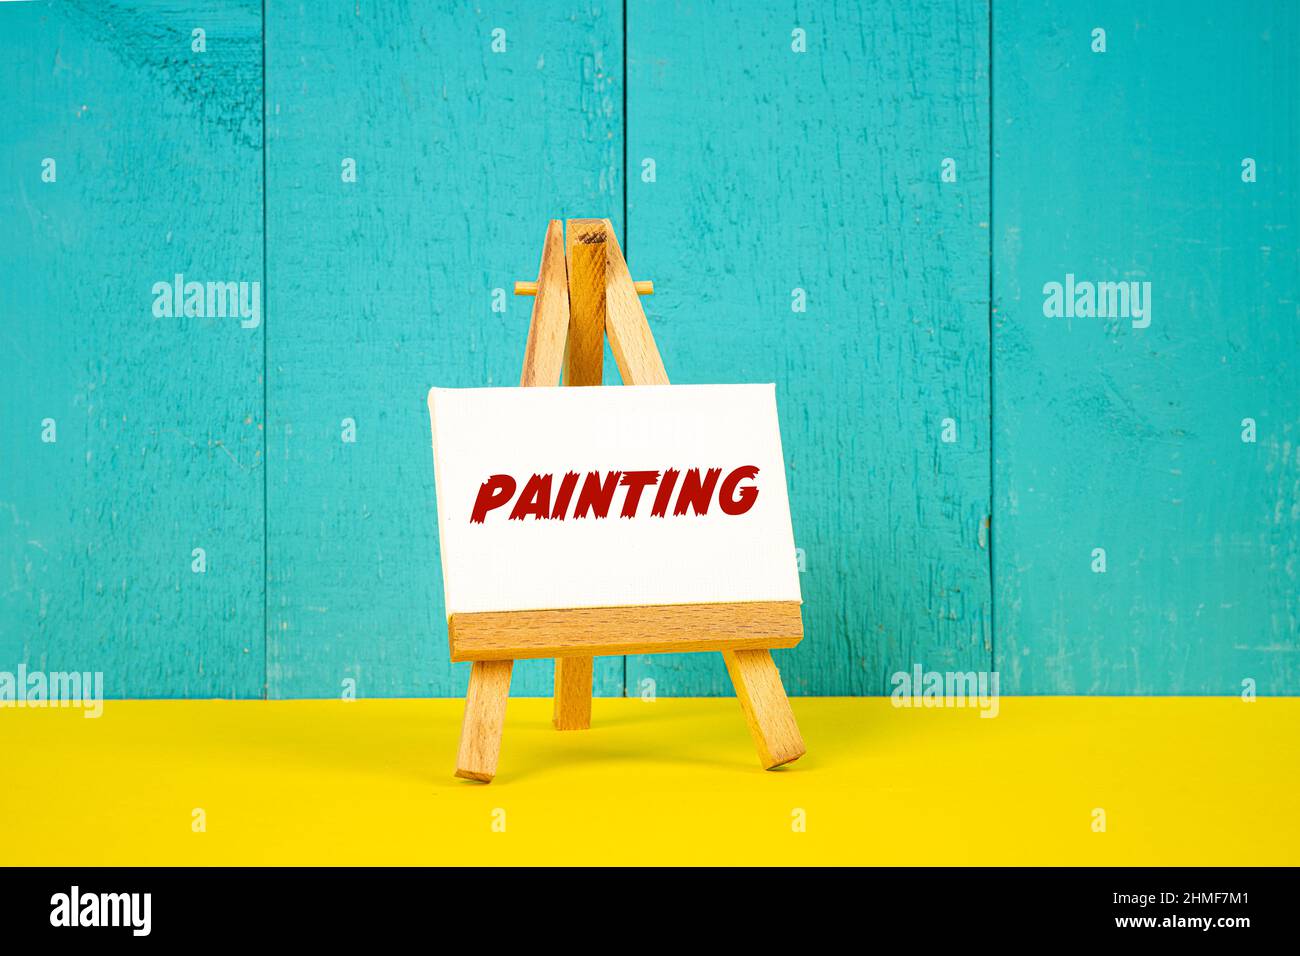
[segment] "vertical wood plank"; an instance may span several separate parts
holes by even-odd
[[[669,380],[662,360],[612,224],[607,219],[605,223],[607,234],[606,321],[610,345],[625,385],[667,385]]]
[[[1296,303],[1300,300],[1300,196],[1296,175],[1300,144],[1300,6],[1290,3],[1229,7],[1205,1],[1151,6],[1137,22],[1121,2],[1094,3],[1079,9],[1000,1],[995,6],[994,346],[996,647],[1004,694],[1241,694],[1248,678],[1259,695],[1294,694],[1300,682],[1300,358]],[[1134,316],[1048,316],[1045,285],[1078,282],[1150,282],[1149,325],[1134,327]],[[1096,27],[1106,28],[1106,53],[1091,51]],[[1256,161],[1255,182],[1243,181],[1245,158]],[[1242,441],[1247,418],[1255,422],[1255,442]]]
[[[7,570],[0,591],[0,671],[99,671],[107,697],[260,697],[263,691],[263,419],[261,25],[258,2],[225,4],[0,4],[0,101],[0,353],[0,564]],[[209,313],[208,282],[243,282],[256,317]],[[188,315],[165,307],[177,274],[203,284],[202,307]],[[208,51],[191,53],[190,30],[200,24],[207,30]]]
[[[571,219],[566,224],[566,252],[569,281],[570,318],[563,379],[565,386],[599,386],[602,382],[605,347],[606,301],[607,226],[604,221],[593,219]],[[589,729],[591,722],[591,706],[593,657],[581,658],[556,658],[554,668],[554,701],[553,724],[559,730]],[[623,658],[616,658],[621,667]]]
[[[489,782],[495,777],[503,734],[504,722],[513,665],[513,661],[478,661],[472,662],[455,773],[457,777]]]
[[[520,387],[555,386],[559,384],[565,356],[565,346],[569,325],[569,305],[566,260],[562,221],[551,220],[546,231],[526,344]]]
[[[723,651],[723,659],[756,747],[761,765],[768,770],[787,764],[804,755],[805,747],[777,668],[768,650]]]
[[[569,333],[566,345],[563,383],[567,386],[592,386],[601,384],[605,347],[606,305],[606,228],[603,220],[585,219],[570,219],[566,225],[566,251],[569,281],[570,311]]]
[[[673,382],[776,382],[796,541],[802,551],[805,641],[795,650],[775,652],[791,694],[885,694],[892,674],[920,664],[929,671],[985,670],[991,664],[989,557],[985,524],[989,509],[988,219],[989,215],[988,4],[979,0],[901,5],[883,1],[828,6],[797,18],[785,4],[732,1],[690,5],[690,15],[666,16],[660,5],[634,0],[628,4],[628,225],[620,235],[636,276],[657,281],[657,294],[643,301]],[[645,679],[667,695],[731,693],[727,674],[712,654],[628,658],[629,694]],[[792,29],[806,30],[807,53],[792,51]],[[957,182],[940,180],[945,157],[956,160]],[[946,418],[953,420],[955,442],[943,442]],[[744,43],[718,44],[717,37],[745,37]]]
[[[337,696],[343,679],[355,680],[358,696],[460,696],[469,670],[448,661],[425,392],[431,385],[477,387],[516,384],[533,300],[511,296],[511,284],[538,263],[540,223],[622,206],[622,8],[571,9],[531,3],[425,5],[395,1],[377,5],[267,5],[269,282],[269,589],[269,682],[273,697]],[[515,693],[549,696],[553,687],[550,661],[529,661],[514,669]],[[596,664],[596,692],[621,693],[622,660]],[[507,31],[506,53],[492,53],[492,29]],[[356,182],[340,178],[344,158],[356,160]],[[341,440],[344,419],[356,422],[356,442]]]

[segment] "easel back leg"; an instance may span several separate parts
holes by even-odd
[[[578,730],[589,729],[591,725],[593,674],[593,657],[567,657],[555,659],[555,677],[553,723],[557,730]]]

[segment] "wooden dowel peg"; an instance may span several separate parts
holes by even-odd
[[[519,296],[535,296],[537,292],[537,283],[533,281],[516,281],[514,285],[514,295]],[[643,296],[654,294],[654,283],[650,280],[634,281],[634,286],[638,294]]]

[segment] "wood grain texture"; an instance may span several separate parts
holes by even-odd
[[[624,383],[634,385],[667,385],[669,380],[657,346],[611,223],[606,219],[607,264],[605,289],[606,299],[606,321],[609,343]]]
[[[1208,2],[1152,6],[1135,22],[1126,4],[1104,1],[1075,11],[1022,2],[998,2],[995,11],[994,345],[996,658],[1004,693],[1121,694],[1240,694],[1249,678],[1260,695],[1296,693],[1300,679],[1300,373],[1297,302],[1300,298],[1300,72],[1300,5],[1264,4],[1232,9]],[[1149,328],[1134,328],[1127,319],[1045,317],[1043,285],[1071,274],[1088,281],[1149,280],[1153,304]],[[1107,25],[1107,53],[1091,53],[1091,30]],[[1243,418],[1257,421],[1257,442],[1242,442]],[[1242,182],[1244,157],[1257,161],[1257,182]],[[1093,572],[1093,550],[1106,549],[1106,573]]]
[[[675,651],[717,650],[725,645],[735,648],[794,647],[803,636],[799,604],[792,602],[745,602],[728,604],[659,605],[531,611],[461,613],[452,615],[449,624],[452,661],[522,659],[603,654],[648,654]]]
[[[514,284],[514,294],[518,296],[533,296],[537,294],[537,283],[533,281],[518,280]],[[650,280],[635,280],[634,285],[638,295],[654,295],[654,283]]]
[[[538,278],[533,292],[535,296],[526,344],[520,387],[558,386],[562,372],[570,318],[565,248],[561,220],[551,220],[546,231]]]
[[[524,349],[530,302],[509,295],[512,280],[538,264],[539,226],[554,218],[622,207],[621,7],[572,9],[525,2],[472,6],[395,2],[327,7],[270,4],[267,9],[268,327],[270,450],[268,677],[272,697],[337,696],[341,680],[355,678],[358,696],[461,696],[469,669],[448,662],[425,393],[431,385],[470,387],[516,384]],[[514,670],[515,693],[551,695],[552,664],[527,661]],[[621,694],[622,660],[598,662],[596,693]],[[341,182],[340,163],[347,156],[357,160],[357,182]],[[357,422],[356,443],[339,440],[344,417]],[[506,53],[491,52],[491,31],[507,30]],[[507,311],[492,311],[498,289]]]
[[[809,636],[796,652],[776,652],[791,694],[885,694],[897,669],[999,669],[1004,693],[1235,693],[1250,678],[1262,695],[1300,687],[1299,379],[1296,342],[1300,14],[1291,3],[1235,9],[1199,0],[1141,17],[1111,0],[1080,10],[1003,0],[993,5],[996,121],[990,123],[988,3],[846,4],[799,13],[777,3],[628,3],[626,92],[621,5],[291,5],[223,4],[0,3],[0,299],[3,303],[0,440],[7,449],[0,486],[0,669],[103,669],[110,696],[337,696],[348,678],[361,696],[461,695],[469,673],[447,655],[424,395],[428,387],[514,384],[531,305],[507,294],[537,261],[538,224],[553,218],[611,215],[635,275],[656,279],[660,294],[641,303],[674,382],[776,381]],[[1084,279],[1150,279],[1155,295],[1153,326],[1043,318],[1041,287],[1071,272]],[[262,280],[265,321],[255,330],[224,319],[153,319],[150,286],[180,271],[193,280]],[[654,678],[658,695],[731,693],[716,657],[662,655],[627,661],[630,689]],[[517,692],[550,694],[550,664],[518,666]],[[623,693],[623,661],[596,662],[596,693]],[[989,128],[996,128],[997,209],[990,211]],[[1090,53],[1090,30],[1108,27],[1109,52]],[[207,53],[189,52],[194,25],[208,30]],[[790,51],[792,27],[807,29],[808,53]],[[208,551],[207,574],[190,573],[193,547]],[[45,417],[58,420],[58,443],[38,441]],[[507,53],[490,52],[490,30],[508,30]],[[58,160],[57,183],[40,182],[43,157]],[[1093,548],[1107,548],[1108,572],[1091,573]],[[1257,420],[1258,442],[1239,441],[1245,417]],[[1240,180],[1245,156],[1257,159],[1258,182]],[[943,158],[956,160],[957,182],[939,181]],[[356,159],[357,182],[341,181],[342,159]],[[343,419],[356,422],[357,442],[342,442]],[[949,417],[958,441],[936,440]]]
[[[471,666],[455,772],[457,777],[490,783],[496,773],[503,734],[504,721],[513,667],[513,661],[476,661]]]
[[[600,386],[602,378],[605,331],[604,280],[605,276],[604,223],[587,219],[569,221],[565,230],[564,247],[568,281],[567,295],[569,305],[567,338],[561,351],[564,386]],[[554,726],[561,731],[590,728],[594,662],[591,656],[566,660],[557,658],[554,664]]]
[[[591,725],[591,706],[593,679],[593,657],[564,657],[555,659],[555,686],[553,712],[553,724],[557,730],[569,730],[588,729]]]
[[[566,224],[565,240],[569,282],[569,332],[565,350],[563,384],[567,386],[594,386],[602,384],[606,318],[606,226],[603,220],[571,219]]]
[[[621,233],[634,274],[655,279],[660,293],[643,303],[673,383],[776,382],[797,547],[803,549],[806,638],[797,651],[776,653],[790,694],[888,694],[891,674],[919,662],[932,671],[987,669],[991,661],[989,558],[984,524],[989,512],[988,219],[988,6],[981,2],[828,4],[800,17],[786,5],[732,1],[675,5],[631,1],[628,6],[628,225]],[[729,694],[731,683],[716,656],[667,657],[628,660],[628,692],[652,678],[660,694]],[[807,29],[808,53],[791,52],[791,30]],[[939,181],[944,157],[957,161],[958,182]],[[939,440],[945,418],[956,420],[957,442]],[[806,292],[807,312],[791,311],[795,289]],[[655,181],[643,178],[645,159],[655,160]]]
[[[107,697],[260,697],[263,689],[262,326],[244,329],[238,318],[154,317],[152,286],[182,272],[189,281],[262,280],[260,18],[258,3],[156,4],[0,3],[0,419],[0,671],[101,671]],[[190,29],[204,25],[211,42],[204,56],[190,53]],[[194,548],[206,551],[206,573],[193,572]],[[55,420],[56,442],[41,441],[45,419]],[[55,160],[55,182],[42,181],[43,159]]]
[[[724,651],[722,655],[764,769],[771,770],[794,761],[805,754],[805,746],[777,668],[769,650],[749,650]]]

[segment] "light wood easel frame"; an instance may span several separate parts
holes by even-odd
[[[764,768],[772,769],[798,759],[806,750],[769,649],[794,647],[803,636],[798,602],[751,602],[747,603],[648,606],[452,614],[449,621],[450,660],[472,662],[456,770],[457,777],[489,782],[495,776],[514,659],[555,658],[554,726],[561,731],[590,728],[594,656],[694,651],[721,651]],[[651,283],[633,283],[609,219],[568,219],[567,242],[559,219],[548,224],[537,283],[516,283],[516,295],[535,295],[520,386],[557,386],[590,386],[601,385],[606,335],[625,384],[668,385],[666,372],[638,297],[653,292]]]

